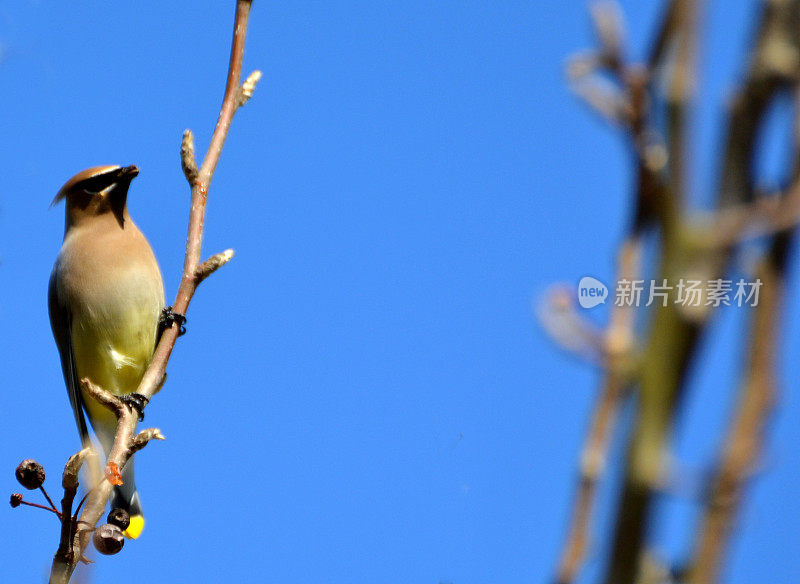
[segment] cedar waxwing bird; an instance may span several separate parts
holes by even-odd
[[[53,205],[63,199],[67,202],[64,239],[50,278],[48,302],[51,326],[60,355],[63,373],[74,415],[84,448],[91,444],[84,415],[84,409],[107,457],[115,437],[116,418],[110,411],[83,392],[79,380],[85,378],[142,409],[144,405],[131,398],[151,361],[159,334],[160,316],[165,304],[162,277],[155,257],[146,239],[131,219],[126,204],[128,191],[132,180],[139,172],[137,166],[100,166],[78,173],[64,185],[53,200]],[[145,525],[134,481],[134,462],[132,457],[122,470],[123,485],[116,487],[111,502],[113,508],[122,508],[130,513],[131,522],[125,534],[137,538]]]

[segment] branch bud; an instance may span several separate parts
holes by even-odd
[[[180,151],[182,168],[185,175],[190,184],[194,183],[198,175],[198,169],[195,157],[194,141],[193,134],[190,129],[186,129],[183,134]]]
[[[65,489],[77,489],[78,485],[80,469],[87,457],[92,454],[92,449],[88,446],[70,457],[65,466],[62,478],[62,487]]]
[[[158,428],[150,428],[141,431],[132,439],[130,448],[132,454],[142,449],[152,440],[165,440],[164,436]]]
[[[215,271],[230,261],[234,256],[234,250],[230,249],[225,250],[225,251],[218,253],[201,263],[196,270],[195,274],[198,284],[204,280]]]
[[[247,78],[244,82],[241,87],[238,106],[243,106],[252,96],[258,82],[262,76],[262,72],[258,70],[254,70]]]

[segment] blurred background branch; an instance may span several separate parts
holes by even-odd
[[[688,567],[658,565],[649,540],[654,519],[653,503],[664,480],[676,414],[687,393],[687,371],[695,358],[715,307],[705,295],[695,308],[670,300],[646,308],[614,303],[605,333],[578,315],[565,320],[566,298],[553,303],[539,315],[547,331],[564,347],[591,347],[603,369],[602,380],[586,437],[569,528],[555,576],[557,584],[574,583],[586,556],[597,484],[607,463],[609,438],[619,418],[619,406],[630,397],[633,407],[612,534],[597,538],[606,543],[608,557],[605,584],[630,584],[670,579],[696,584],[717,582],[744,487],[761,450],[761,439],[775,395],[776,364],[785,272],[798,213],[798,139],[793,140],[789,185],[777,196],[767,197],[758,189],[753,176],[759,136],[768,110],[776,98],[789,95],[797,111],[800,40],[800,2],[796,0],[766,0],[761,2],[742,79],[732,98],[722,142],[716,208],[705,215],[691,208],[690,141],[702,3],[696,0],[674,0],[667,2],[646,64],[631,63],[627,60],[621,10],[614,2],[594,4],[590,15],[599,47],[570,61],[566,73],[575,92],[595,111],[621,130],[631,146],[636,178],[630,224],[617,256],[617,283],[643,278],[642,250],[645,243],[654,249],[651,270],[654,282],[673,284],[691,279],[712,283],[730,275],[736,254],[747,239],[762,238],[764,246],[751,277],[760,283],[760,302],[752,307],[737,402],[708,487]],[[554,334],[554,322],[572,322]]]

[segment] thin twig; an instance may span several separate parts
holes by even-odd
[[[699,216],[692,227],[693,243],[699,250],[716,251],[723,251],[747,240],[775,234],[793,227],[800,223],[800,185],[794,184],[784,196],[759,196],[749,203],[737,204],[721,209],[707,216]]]
[[[78,514],[79,514],[81,509],[86,501],[89,495],[90,495],[92,491],[90,488],[84,495],[77,506],[73,514],[73,519],[77,521]]]
[[[563,547],[556,577],[557,584],[569,584],[575,581],[588,549],[592,512],[596,496],[597,485],[605,467],[610,437],[614,428],[625,391],[630,382],[630,367],[631,355],[634,349],[634,314],[632,306],[614,306],[611,311],[610,323],[604,341],[606,359],[604,376],[585,441],[581,459],[579,485],[572,508],[572,516],[567,538]],[[618,280],[634,280],[638,272],[641,259],[641,240],[633,236],[621,246],[618,262]]]
[[[58,513],[57,509],[55,505],[49,495],[46,491],[43,486],[40,486],[39,489],[45,497],[49,504],[51,509],[57,513]]]
[[[783,288],[783,267],[768,259],[756,273],[762,283],[758,306],[753,308],[754,312],[750,335],[749,360],[737,408],[726,440],[719,467],[714,476],[695,546],[694,556],[687,580],[687,584],[711,584],[718,581],[722,555],[728,543],[744,485],[758,457],[764,429],[774,400],[776,346],[777,330],[780,325],[780,305]]]
[[[60,520],[62,517],[62,513],[58,511],[55,507],[43,505],[36,503],[20,500],[19,504],[33,507],[48,511],[54,513]]]

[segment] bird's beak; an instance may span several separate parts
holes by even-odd
[[[132,166],[123,167],[117,170],[117,175],[120,180],[126,178],[130,180],[134,178],[139,174],[139,170],[137,166],[131,165]]]

